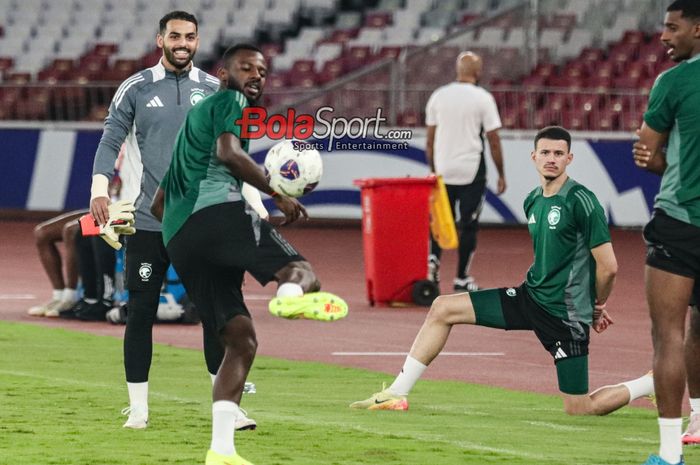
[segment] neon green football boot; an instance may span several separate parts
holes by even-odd
[[[349,408],[357,409],[380,410],[408,410],[409,407],[407,397],[401,395],[397,395],[389,391],[384,384],[383,390],[374,394],[367,399],[351,403]]]
[[[217,453],[210,449],[207,454],[206,459],[205,465],[253,465],[252,463],[244,459],[237,454],[227,456]]]
[[[314,292],[305,294],[301,296],[275,297],[269,302],[269,310],[273,315],[289,319],[297,319],[302,318],[321,321],[332,321],[344,318],[348,313],[348,305],[343,299],[331,293],[325,292]]]

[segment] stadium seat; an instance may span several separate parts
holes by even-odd
[[[392,24],[392,16],[391,12],[387,11],[377,11],[369,13],[365,16],[364,27],[375,28],[383,28],[388,25]]]
[[[318,75],[319,83],[324,84],[336,79],[342,75],[344,70],[344,64],[342,58],[339,58],[331,60],[325,62],[321,71]]]
[[[293,63],[292,70],[292,74],[298,73],[299,74],[306,74],[314,72],[315,63],[313,60],[303,59],[301,60],[297,60]]]
[[[289,77],[289,82],[290,86],[294,87],[305,88],[310,88],[314,87],[317,83],[316,74],[312,71],[314,70],[310,70],[306,72],[296,71],[292,71]]]
[[[582,130],[586,129],[590,126],[589,121],[589,114],[581,112],[577,110],[566,110],[561,113],[561,124],[562,126],[571,130]]]

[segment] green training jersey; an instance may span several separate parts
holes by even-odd
[[[227,167],[218,160],[216,150],[216,143],[219,136],[228,131],[240,138],[240,126],[235,122],[242,117],[242,110],[249,105],[246,98],[241,92],[228,89],[219,91],[203,99],[189,111],[185,121],[179,132],[174,146],[173,155],[170,166],[160,185],[165,195],[165,207],[163,217],[163,240],[166,245],[179,230],[190,215],[206,207],[217,204],[242,200],[241,181],[232,175]],[[242,147],[247,151],[249,141],[241,140]]]
[[[584,186],[569,178],[557,194],[550,197],[543,196],[543,189],[539,187],[531,192],[524,201],[524,209],[528,222],[528,229],[533,241],[534,261],[527,273],[526,286],[531,297],[549,313],[563,320],[580,322],[591,325],[596,293],[596,264],[590,250],[611,240],[606,217],[595,195]]]
[[[655,200],[655,208],[661,209],[668,215],[680,221],[700,227],[700,54],[681,63],[658,76],[650,93],[648,108],[644,115],[644,120],[649,127],[660,133],[669,133],[666,154],[667,167],[662,178],[660,190]]]

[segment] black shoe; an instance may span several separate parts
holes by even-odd
[[[71,308],[65,311],[59,313],[59,318],[77,320],[75,319],[79,319],[78,314],[82,312],[88,308],[91,304],[87,302],[83,299],[78,300]]]
[[[105,316],[107,312],[112,309],[112,302],[108,301],[102,300],[98,302],[90,305],[82,311],[76,314],[79,320],[86,321],[105,321]]]

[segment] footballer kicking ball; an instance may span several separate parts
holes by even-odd
[[[284,140],[274,145],[267,153],[264,163],[265,173],[271,188],[279,194],[291,197],[300,197],[312,191],[319,183],[323,169],[321,156],[318,150],[311,148],[301,150],[302,146],[297,146],[292,140]]]

